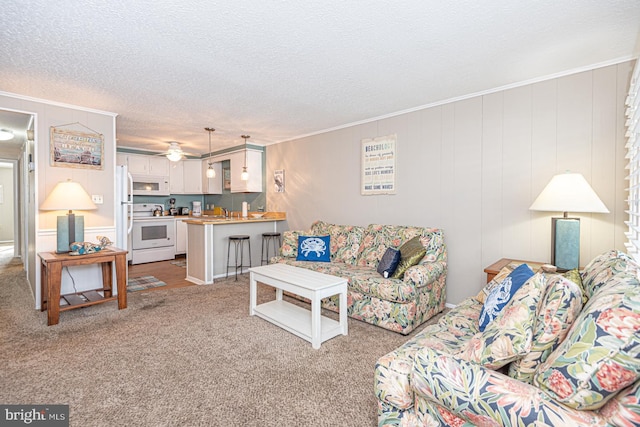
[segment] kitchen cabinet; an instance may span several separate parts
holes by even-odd
[[[233,153],[230,156],[231,189],[231,193],[242,192],[262,192],[262,151],[248,149]],[[241,175],[245,162],[245,154],[246,156],[246,164],[249,175],[249,179],[246,181],[241,180]]]
[[[116,157],[117,163],[119,165],[127,165],[129,173],[134,174],[142,175],[165,176],[169,176],[169,165],[170,161],[164,156],[157,155],[142,155],[136,154],[118,153]]]
[[[201,163],[202,163],[200,159],[196,159],[192,160],[191,159],[182,161],[184,169],[183,171],[184,189],[184,194],[203,194],[202,179],[202,174]]]
[[[215,178],[207,178],[206,173],[208,167],[209,159],[202,160],[202,176],[203,184],[202,190],[203,194],[222,194],[222,162],[212,162],[212,166],[215,172]]]
[[[188,159],[177,162],[171,163],[169,178],[170,176],[170,190],[171,194],[202,194],[203,192],[202,188],[203,182],[201,164],[201,160],[197,159]]]
[[[169,175],[170,179],[170,194],[184,194],[184,165],[182,160],[177,162],[173,162],[170,166],[170,171]]]
[[[176,219],[176,255],[181,254],[185,254],[187,251],[187,224],[180,219]]]

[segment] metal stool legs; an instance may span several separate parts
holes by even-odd
[[[234,262],[233,266],[235,269],[235,279],[237,282],[238,270],[242,273],[242,268],[247,266],[244,263],[244,241],[246,240],[248,244],[248,248],[249,252],[248,256],[249,260],[249,264],[248,267],[251,268],[251,247],[250,240],[249,236],[243,235],[234,235],[230,236],[229,235],[228,246],[226,276],[228,278],[229,269],[230,265],[230,252],[231,254],[230,246],[233,241],[234,245]]]
[[[278,254],[279,249],[281,245],[281,234],[276,232],[270,232],[268,233],[263,233],[262,236],[261,261],[261,265],[269,263],[269,244],[273,247],[274,252],[274,256]]]

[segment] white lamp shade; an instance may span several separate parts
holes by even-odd
[[[207,178],[215,178],[216,174],[214,169],[213,169],[211,165],[210,164],[207,170],[206,169],[206,174]]]
[[[582,175],[578,173],[567,173],[555,175],[531,205],[530,210],[538,211],[571,212],[608,213],[610,212]]]
[[[41,210],[94,210],[96,207],[91,198],[79,183],[68,180],[67,181],[58,183],[47,197],[40,207]]]

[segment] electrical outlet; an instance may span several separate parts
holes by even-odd
[[[101,195],[92,195],[92,201],[96,204],[103,204],[103,196]]]

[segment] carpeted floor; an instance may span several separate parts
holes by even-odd
[[[314,350],[309,343],[261,319],[248,315],[249,295],[247,274],[237,281],[221,281],[209,286],[197,286],[128,294],[128,309],[118,311],[114,302],[61,313],[59,325],[46,327],[46,314],[33,309],[34,303],[20,264],[7,257],[0,259],[0,401],[4,404],[69,404],[71,426],[377,426],[376,401],[373,391],[373,370],[376,359],[407,341],[407,337],[349,318],[349,335],[336,337],[322,344],[320,350]],[[273,290],[261,286],[258,300],[273,299]]]

